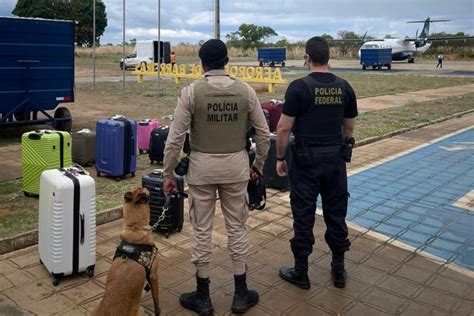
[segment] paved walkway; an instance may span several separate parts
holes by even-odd
[[[464,268],[457,266],[456,257],[450,257],[447,261],[438,257],[438,253],[430,254],[405,243],[403,239],[393,238],[389,231],[367,229],[358,219],[359,210],[365,210],[366,217],[382,225],[385,219],[374,215],[380,211],[371,207],[380,203],[371,198],[363,199],[362,192],[376,193],[382,190],[371,186],[379,183],[379,166],[389,166],[394,162],[401,163],[410,156],[406,151],[417,153],[433,149],[414,150],[435,139],[472,126],[474,114],[471,114],[356,149],[350,169],[351,176],[349,180],[353,193],[350,203],[350,217],[356,224],[350,223],[351,251],[347,253],[348,283],[346,289],[336,289],[332,285],[329,267],[330,253],[324,241],[324,226],[322,218],[318,216],[315,231],[316,239],[309,272],[312,284],[311,290],[300,290],[280,279],[277,272],[279,266],[292,264],[288,240],[292,237],[292,224],[288,193],[269,191],[271,196],[264,211],[252,212],[247,223],[250,229],[251,251],[249,266],[249,287],[259,290],[261,301],[247,315],[382,315],[386,314],[429,315],[448,314],[471,315],[474,308],[474,274],[472,267]],[[83,315],[90,312],[104,293],[106,276],[118,240],[122,222],[118,220],[98,227],[96,276],[92,279],[82,275],[65,279],[55,289],[47,272],[39,262],[36,246],[0,256],[0,313],[15,315],[34,313],[40,315],[54,314]],[[179,294],[194,288],[193,268],[190,262],[191,228],[186,216],[184,230],[165,239],[162,235],[155,236],[160,250],[160,295],[163,315],[192,315],[178,305]],[[227,251],[223,218],[219,206],[215,217],[211,292],[217,315],[228,315],[233,293],[232,267]],[[148,313],[152,313],[152,301],[149,293],[144,293],[142,303]],[[433,160],[426,163],[431,166],[442,162],[446,158],[433,153]],[[461,254],[474,245],[471,240],[455,253]],[[381,178],[384,189],[398,188]],[[393,179],[404,178],[403,167],[401,173],[393,172]],[[437,143],[433,146],[443,146],[456,151],[452,144]],[[420,205],[431,211],[433,200]],[[405,221],[419,223],[419,219],[402,217]],[[450,164],[443,167],[443,172],[452,173]],[[424,232],[432,235],[431,242],[439,235],[435,232]],[[409,181],[414,190],[423,186]],[[468,132],[448,139],[456,141]],[[465,191],[464,187],[454,193],[462,196]],[[412,160],[406,160],[408,165],[421,158],[417,156]],[[468,195],[462,203],[473,203]],[[397,210],[398,205],[384,205]],[[364,201],[372,205],[360,205]]]
[[[474,93],[474,84],[468,84],[470,85],[465,85],[450,87],[446,87],[434,89],[430,89],[411,92],[395,94],[396,95],[387,95],[358,99],[358,107],[361,112],[366,112],[379,110],[407,105],[411,103],[416,103],[441,99],[449,97],[465,95],[465,94]]]

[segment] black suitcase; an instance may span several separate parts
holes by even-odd
[[[162,214],[166,198],[163,191],[163,181],[161,171],[155,171],[142,177],[142,186],[148,189],[150,193],[150,198],[149,202],[150,210],[150,225],[152,226],[156,224]],[[166,238],[168,238],[170,233],[174,231],[180,232],[183,226],[184,212],[184,195],[179,193],[177,198],[171,198],[169,208],[166,212],[165,216],[156,228],[156,231],[165,233]],[[175,176],[177,183],[179,192],[183,193],[184,187],[184,181],[183,177]]]
[[[248,203],[249,210],[263,210],[266,205],[266,188],[265,181],[264,177],[260,177],[255,181],[249,180],[247,188],[247,192],[249,200]],[[248,152],[249,160],[249,164],[251,168],[254,162],[256,157],[256,153],[255,149],[250,149]]]
[[[271,144],[268,153],[267,159],[265,162],[263,171],[266,185],[268,188],[272,188],[283,191],[287,191],[290,187],[289,176],[281,177],[276,173],[276,134],[271,134],[270,140]],[[291,149],[294,145],[294,137],[292,134],[289,139],[289,142],[285,156],[288,168],[291,168],[292,160],[292,151]]]
[[[166,142],[169,132],[169,126],[163,126],[153,129],[150,139],[149,154],[149,158],[152,164],[155,160],[158,164],[162,162],[164,157],[164,151]]]

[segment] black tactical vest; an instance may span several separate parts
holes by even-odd
[[[342,126],[344,117],[345,101],[345,82],[336,76],[336,79],[330,83],[323,83],[316,80],[309,76],[302,78],[309,91],[312,100],[307,111],[297,116],[295,120],[295,127],[294,132],[296,142],[302,141],[307,146],[330,146],[342,144]]]

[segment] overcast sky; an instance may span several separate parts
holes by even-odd
[[[227,33],[237,30],[241,23],[252,23],[258,25],[271,27],[280,35],[269,40],[273,41],[284,37],[290,41],[305,40],[312,36],[327,33],[336,37],[339,30],[347,29],[363,35],[367,30],[370,35],[380,38],[388,34],[396,37],[415,36],[417,28],[422,29],[422,25],[405,23],[410,20],[423,20],[427,17],[435,18],[452,19],[450,23],[436,23],[431,26],[431,32],[465,32],[474,35],[474,0],[401,0],[397,1],[377,0],[329,0],[325,1],[313,0],[221,0],[221,35],[223,39]],[[213,34],[213,0],[161,0],[161,37],[175,44],[181,42],[193,43],[211,38]],[[126,0],[126,38],[148,39],[157,38],[157,0]],[[101,40],[102,43],[119,43],[122,39],[122,0],[104,0],[108,17],[108,26]],[[0,16],[9,16],[17,0],[0,0]]]

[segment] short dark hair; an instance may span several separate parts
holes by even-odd
[[[306,48],[305,46],[306,53],[310,58],[314,66],[320,66],[327,65],[329,60],[329,46],[327,40],[321,37],[316,36],[309,39],[306,43]]]
[[[227,56],[223,59],[218,61],[210,62],[206,62],[202,61],[203,68],[207,69],[206,70],[206,71],[215,70],[219,70],[224,69],[227,64],[229,60]]]

